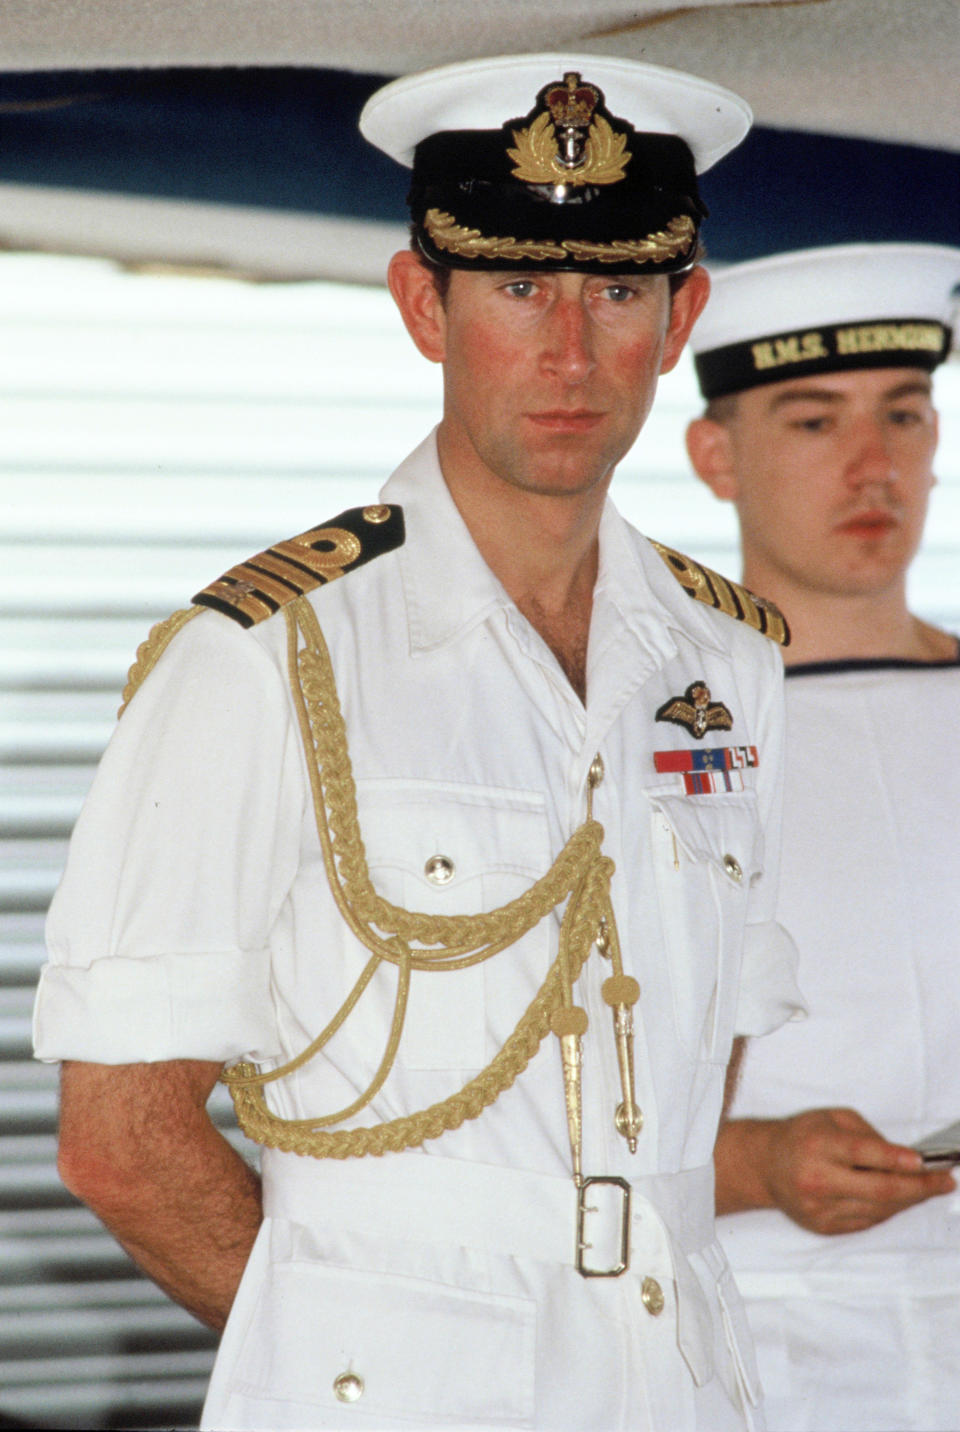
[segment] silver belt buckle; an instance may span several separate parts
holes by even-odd
[[[583,1179],[578,1188],[576,1270],[584,1277],[616,1277],[622,1275],[629,1267],[631,1187],[628,1181],[618,1176],[591,1176]],[[619,1248],[617,1253],[615,1240],[610,1252],[609,1267],[587,1266],[586,1253],[597,1250],[595,1242],[587,1240],[587,1215],[606,1215],[605,1224],[600,1231],[608,1235],[603,1242],[610,1243],[611,1212],[614,1220],[619,1216]],[[598,1191],[601,1187],[619,1191],[619,1211],[611,1205],[616,1198],[615,1192],[603,1199],[603,1208],[599,1202],[588,1203],[588,1191],[592,1189]]]

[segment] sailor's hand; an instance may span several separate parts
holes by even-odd
[[[888,1142],[855,1110],[843,1108],[810,1110],[781,1120],[748,1121],[761,1125],[758,1148],[767,1147],[760,1172],[773,1204],[801,1226],[823,1235],[861,1231],[929,1198],[951,1192],[957,1184],[948,1170],[926,1168],[916,1150]]]

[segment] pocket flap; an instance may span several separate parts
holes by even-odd
[[[755,792],[751,790],[735,793],[704,796],[684,796],[657,790],[644,792],[654,809],[663,815],[679,846],[691,860],[710,863],[728,872],[727,863],[731,855],[740,867],[746,884],[762,869],[763,841]]]
[[[246,1394],[338,1410],[347,1422],[346,1391],[368,1425],[371,1417],[410,1417],[418,1426],[483,1424],[530,1427],[534,1412],[535,1304],[523,1299],[463,1290],[425,1280],[305,1263],[272,1265],[240,1358],[238,1383]]]
[[[360,819],[369,866],[375,868],[399,870],[427,892],[441,890],[453,891],[467,883],[492,874],[516,874],[530,884],[549,868],[551,861],[544,799],[540,793],[452,783],[383,779],[357,782]],[[439,867],[428,863],[440,860]]]

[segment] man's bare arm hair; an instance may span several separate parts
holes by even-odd
[[[219,1063],[179,1060],[114,1066],[67,1061],[62,1068],[59,1170],[65,1185],[95,1212],[137,1264],[172,1297],[199,1319],[219,1331],[224,1325],[262,1218],[259,1178],[211,1122],[205,1106],[222,1068]]]

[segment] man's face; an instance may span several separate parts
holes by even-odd
[[[443,309],[444,416],[440,432],[440,450],[445,472],[454,467],[475,483],[502,483],[536,494],[570,497],[607,484],[614,468],[636,439],[653,401],[658,375],[675,364],[706,289],[702,271],[679,290],[672,305],[668,280],[664,276],[632,277],[562,273],[474,273],[454,270]]]
[[[835,596],[875,595],[901,581],[921,539],[933,478],[932,465],[938,435],[929,376],[922,370],[903,368],[829,374],[781,382],[737,395],[734,417],[725,425],[731,447],[732,496],[738,508],[747,570],[777,571],[797,585]]]

